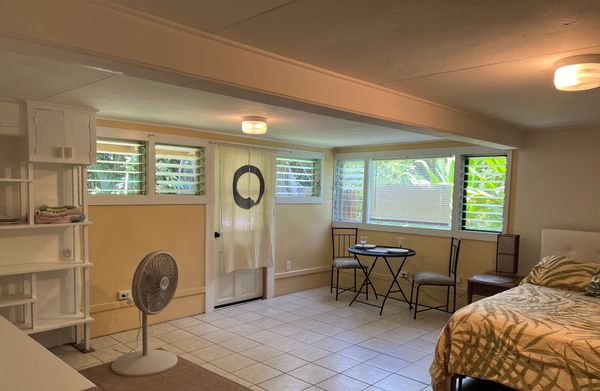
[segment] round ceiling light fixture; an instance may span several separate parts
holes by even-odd
[[[246,116],[242,118],[242,129],[243,133],[256,135],[259,134],[265,134],[267,131],[267,118],[260,116]]]
[[[557,89],[563,91],[578,91],[587,90],[600,87],[600,54],[592,54],[590,55],[581,55],[569,57],[561,60],[556,63],[556,68],[554,76],[554,84]]]

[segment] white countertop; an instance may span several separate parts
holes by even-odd
[[[23,332],[5,318],[0,315],[0,390],[37,391],[41,390],[50,391],[68,391],[97,390],[96,386],[82,375]]]

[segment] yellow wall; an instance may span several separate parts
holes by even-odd
[[[531,131],[526,134],[526,147],[519,151],[519,161],[516,178],[517,186],[513,191],[515,195],[514,205],[514,232],[521,234],[521,246],[520,269],[523,274],[539,261],[541,238],[541,229],[546,228],[554,228],[589,231],[600,231],[600,161],[599,157],[600,135],[600,125],[595,127]]]
[[[147,253],[160,249],[172,252],[178,262],[180,280],[175,298],[161,314],[150,317],[150,323],[183,317],[204,312],[205,298],[205,219],[206,207],[202,205],[128,205],[124,206],[89,206],[89,217],[93,224],[90,229],[90,258],[95,265],[90,272],[92,315],[95,319],[92,329],[93,336],[104,335],[137,327],[138,321],[138,311],[132,306],[116,299],[117,290],[129,289],[136,266]],[[333,173],[333,154],[331,150],[271,142],[188,129],[109,120],[98,120],[98,126],[110,127],[264,145],[285,148],[301,149],[322,152],[326,154],[325,163],[323,204],[277,204],[276,209],[276,270],[275,293],[281,294],[323,285],[328,274],[315,271],[329,265],[330,251],[331,194]],[[285,270],[286,259],[292,260],[292,277]]]
[[[94,264],[90,274],[91,291],[91,308],[95,322],[92,328],[94,335],[103,335],[116,331],[135,327],[138,322],[138,313],[121,302],[117,301],[116,294],[118,290],[131,289],[131,282],[136,267],[146,254],[158,250],[166,250],[173,254],[178,263],[179,277],[177,291],[178,295],[159,317],[151,317],[152,322],[204,311],[205,233],[205,205],[152,205],[140,206],[129,205],[127,206],[90,206],[89,217],[94,224],[90,227],[90,257]],[[188,308],[181,308],[184,301]]]

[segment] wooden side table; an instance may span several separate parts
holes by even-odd
[[[472,303],[472,299],[473,295],[490,296],[510,289],[518,285],[524,277],[516,275],[496,272],[497,271],[489,271],[481,275],[475,275],[468,279],[468,289],[467,294],[468,304]]]

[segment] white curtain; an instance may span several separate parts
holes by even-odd
[[[219,193],[221,242],[223,254],[224,272],[229,272],[273,266],[274,262],[275,191],[275,151],[265,149],[221,144],[219,148]]]

